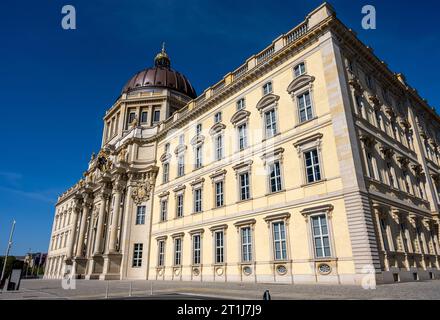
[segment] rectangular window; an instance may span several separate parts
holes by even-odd
[[[166,143],[164,147],[164,153],[167,154],[170,152],[170,143]]]
[[[263,85],[263,94],[266,95],[270,93],[272,93],[272,82],[267,82],[267,83]]]
[[[176,198],[176,217],[179,218],[183,217],[183,194],[178,194]]]
[[[372,77],[370,75],[366,75],[366,81],[368,88],[373,89],[374,87],[374,83]]]
[[[217,161],[222,159],[223,157],[223,136],[220,134],[215,137],[215,158]]]
[[[202,146],[197,146],[195,149],[195,168],[197,169],[202,167]]]
[[[131,125],[135,119],[136,118],[136,114],[133,110],[131,113],[130,111],[128,116],[127,123],[127,127]]]
[[[215,232],[215,263],[224,263],[224,232],[222,231],[219,231]]]
[[[143,124],[147,123],[148,121],[148,112],[146,111],[142,111],[141,114],[141,121],[139,121]]]
[[[194,190],[194,212],[196,213],[198,213],[202,212],[202,189],[200,188]]]
[[[273,231],[274,259],[277,260],[286,260],[287,258],[286,238],[285,233],[285,226],[284,222],[275,222],[277,223],[273,223]]]
[[[420,226],[420,225],[417,224],[416,227],[416,231],[417,239],[420,249],[420,253],[425,254],[426,252],[425,248],[426,250],[424,239],[423,232]]]
[[[169,164],[168,162],[163,164],[163,183],[167,183],[169,180]]]
[[[329,236],[327,220],[325,215],[315,216],[311,217],[313,237],[313,241],[315,249],[315,254],[316,258],[329,257],[331,256]]]
[[[179,145],[184,145],[184,135],[183,134],[179,136]]]
[[[160,213],[160,221],[163,222],[167,220],[168,200],[161,200]]]
[[[249,173],[247,172],[239,175],[240,196],[240,200],[248,200],[250,197],[250,188]]]
[[[387,229],[387,225],[384,219],[380,219],[380,225],[382,237],[383,245],[384,245],[384,249],[385,251],[389,251],[388,234]]]
[[[201,133],[202,129],[202,124],[197,124],[196,127],[196,135],[199,135]]]
[[[252,261],[253,257],[252,256],[252,231],[250,227],[246,227],[241,229],[241,244],[242,258],[242,262],[248,262]]]
[[[362,98],[360,96],[356,96],[355,100],[356,102],[356,106],[358,113],[359,116],[363,117],[364,113],[363,109],[363,105]]]
[[[145,213],[146,207],[144,206],[139,206],[137,207],[136,220],[136,225],[141,225],[145,224]]]
[[[216,207],[220,207],[224,205],[224,201],[223,186],[223,181],[220,181],[215,183],[215,195]]]
[[[201,262],[201,237],[198,233],[197,235],[193,235],[193,265],[199,265]]]
[[[237,111],[241,110],[245,108],[245,99],[243,98],[239,100],[236,103],[236,105]]]
[[[270,189],[272,193],[277,192],[282,190],[281,173],[280,163],[281,162],[277,161],[269,165],[269,169],[270,175],[269,177]]]
[[[406,224],[404,223],[400,223],[400,227],[402,240],[404,247],[405,252],[409,253],[409,240],[407,235],[407,231]]]
[[[247,125],[245,124],[241,124],[243,125],[238,126],[239,144],[239,150],[244,150],[247,146]]]
[[[221,112],[217,112],[214,116],[214,123],[216,124],[221,122],[222,120],[222,114]]]
[[[299,116],[300,123],[310,120],[313,118],[312,105],[311,103],[310,92],[308,91],[297,97],[298,104]]]
[[[265,113],[265,124],[266,134],[266,138],[269,138],[275,136],[277,133],[277,127],[276,118],[276,114],[274,109],[271,110]]]
[[[399,188],[399,183],[398,183],[395,170],[392,164],[393,163],[387,163],[387,167],[389,171],[390,183],[391,186],[395,188]]]
[[[153,116],[153,123],[156,123],[160,121],[160,110],[155,110]]]
[[[181,265],[182,249],[182,239],[180,238],[175,238],[174,241],[174,265],[177,266]]]
[[[180,177],[184,175],[184,156],[183,154],[179,154],[178,157],[178,177]]]
[[[158,242],[158,266],[164,266],[165,252],[165,242],[166,241],[162,240]]]
[[[305,74],[305,64],[303,63],[302,63],[298,64],[298,65],[294,67],[294,71],[295,77],[298,77],[304,74]]]
[[[143,244],[141,243],[136,243],[138,244],[134,244],[133,258],[132,265],[134,267],[141,267],[142,265],[142,258]]]
[[[410,194],[412,193],[411,186],[411,180],[409,175],[407,171],[403,171],[402,173],[405,186],[405,191]]]
[[[305,163],[307,182],[310,183],[316,182],[321,180],[321,172],[319,162],[318,153],[317,149],[313,149],[304,153]]]

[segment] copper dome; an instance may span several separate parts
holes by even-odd
[[[137,73],[127,82],[122,91],[122,93],[126,93],[143,88],[155,87],[171,89],[183,94],[193,99],[197,97],[196,92],[187,78],[182,74],[170,68],[170,60],[163,47],[161,52],[155,58],[155,67],[145,69]]]

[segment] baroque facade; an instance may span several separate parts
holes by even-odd
[[[440,279],[439,213],[440,195],[440,116],[407,84],[403,75],[394,73],[338,19],[331,5],[323,4],[308,15],[305,20],[286,34],[281,35],[267,47],[198,96],[185,76],[172,69],[170,60],[164,49],[156,57],[154,67],[143,70],[128,81],[118,99],[105,115],[102,148],[97,156],[93,155],[83,178],[59,198],[56,208],[45,278],[61,278],[67,271],[86,279],[138,279],[239,282],[322,283],[360,284],[369,273],[377,283],[434,279]]]

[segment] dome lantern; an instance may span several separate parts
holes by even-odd
[[[170,60],[168,55],[165,50],[165,44],[163,41],[161,52],[157,54],[154,61],[156,67],[163,67],[169,69],[170,67]]]

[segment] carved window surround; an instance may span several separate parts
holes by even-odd
[[[299,212],[303,215],[304,219],[305,217],[306,222],[309,222],[309,218],[314,215],[321,214],[326,214],[329,219],[331,220],[334,207],[334,206],[330,204],[325,204],[327,205],[323,205],[304,209]]]
[[[209,176],[211,179],[213,183],[214,183],[226,180],[225,179],[225,178],[227,171],[226,169],[218,171],[217,171]]]
[[[234,223],[234,225],[237,229],[237,233],[240,229],[240,228],[247,227],[251,227],[253,231],[256,221],[255,219],[245,219],[247,220],[242,220]]]
[[[215,136],[222,133],[226,129],[226,125],[225,125],[222,123],[217,123],[213,125],[210,130],[209,133],[211,136]]]
[[[204,178],[198,178],[196,179],[189,184],[191,185],[193,190],[202,188],[203,186],[203,184],[205,180]]]
[[[251,114],[249,111],[243,109],[238,111],[232,116],[231,121],[231,123],[236,127],[244,123],[247,123]]]
[[[275,214],[264,217],[265,222],[267,223],[268,227],[270,227],[271,223],[279,221],[282,221],[286,223],[286,226],[291,216],[291,214],[287,212],[285,213],[283,213]]]

